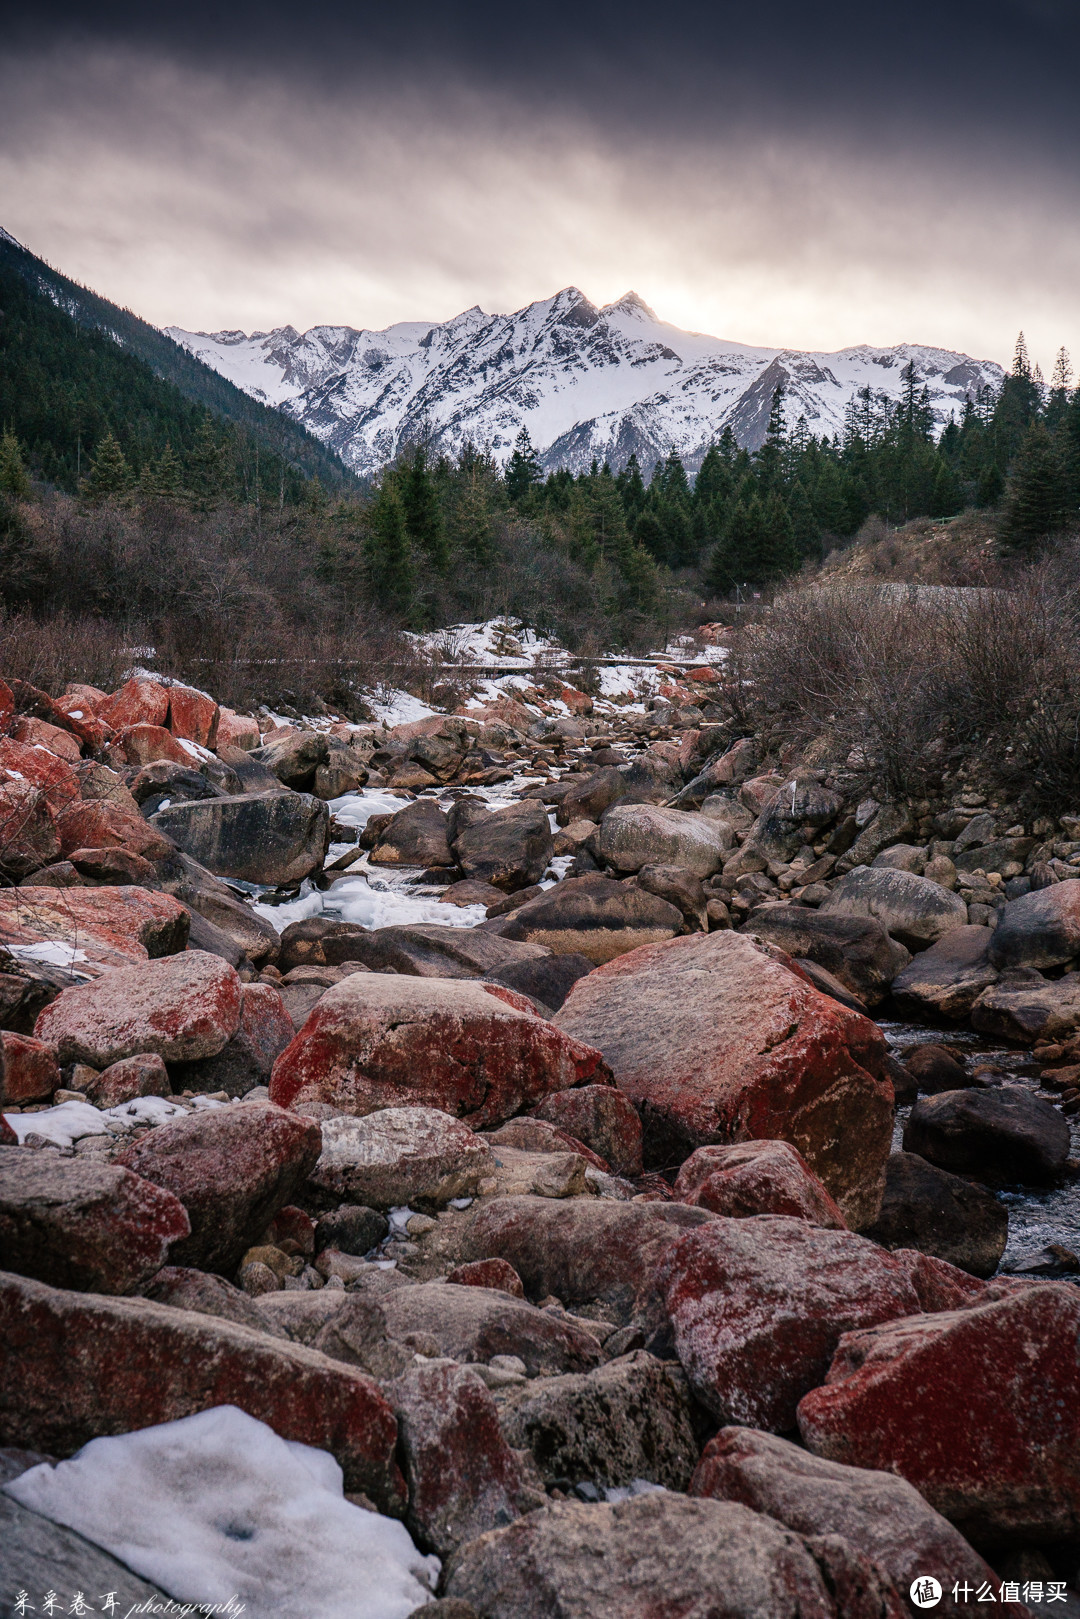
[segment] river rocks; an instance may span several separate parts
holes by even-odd
[[[812,839],[815,833],[835,819],[843,804],[839,796],[821,785],[812,777],[797,777],[782,784],[762,810],[750,833],[747,844],[768,860],[788,862],[807,842],[804,832]]]
[[[1035,890],[1009,902],[1000,915],[990,952],[994,965],[1000,968],[1044,968],[1063,964],[1080,955],[1080,882],[1072,879]]]
[[[542,1378],[496,1395],[501,1432],[511,1447],[530,1451],[545,1484],[563,1487],[586,1480],[603,1488],[624,1486],[641,1479],[675,1490],[685,1490],[698,1455],[693,1408],[685,1378],[677,1366],[660,1361],[642,1350],[618,1358],[588,1373]]]
[[[116,732],[110,750],[110,757],[118,763],[118,753],[127,764],[133,766],[146,766],[158,761],[170,761],[179,765],[184,765],[191,762],[192,756],[167,728],[143,723],[139,723]]]
[[[0,772],[8,785],[18,784],[40,793],[46,807],[54,815],[79,797],[78,779],[75,768],[69,761],[62,760],[45,748],[15,741],[9,737],[0,737]]]
[[[133,676],[111,696],[95,702],[95,711],[114,731],[140,723],[164,727],[169,713],[169,692],[167,687],[147,677]]]
[[[825,1385],[808,1393],[799,1406],[799,1427],[805,1444],[813,1453],[848,1465],[886,1470],[908,1480],[930,1504],[976,1544],[1075,1542],[1080,1529],[1080,1368],[1075,1347],[1080,1328],[1080,1294],[1066,1283],[1029,1287],[991,1302],[851,1333],[842,1340]]]
[[[333,966],[354,958],[355,951],[367,937],[367,933],[359,924],[340,921],[326,916],[312,916],[290,924],[281,932],[277,965],[281,974],[288,974],[297,966]]]
[[[201,917],[222,933],[253,963],[258,965],[276,959],[279,947],[278,934],[272,925],[235,897],[231,889],[189,856],[181,854],[178,858],[178,870],[163,882],[163,888],[191,912]]]
[[[900,1008],[917,1017],[930,1013],[958,1020],[966,1018],[982,992],[997,981],[998,971],[991,958],[991,940],[996,938],[996,930],[986,927],[965,925],[953,928],[928,949],[924,950],[899,972],[892,985],[892,994]]]
[[[115,1294],[132,1293],[165,1262],[170,1244],[186,1238],[191,1230],[187,1213],[175,1196],[119,1166],[80,1158],[68,1159],[24,1151],[0,1152],[0,1249],[6,1269],[61,1287]]]
[[[176,1088],[205,1093],[223,1092],[233,1097],[243,1096],[254,1087],[268,1081],[276,1059],[294,1037],[295,1029],[281,994],[275,986],[263,983],[242,985],[240,1017],[237,1029],[220,1052],[200,1062],[175,1064],[173,1074]]]
[[[79,952],[73,959],[79,971],[93,977],[102,970],[183,952],[188,937],[189,917],[184,907],[171,897],[139,888],[67,889],[62,894],[49,888],[24,887],[17,890],[0,890],[0,945],[36,951],[43,945],[62,945]]]
[[[0,871],[10,881],[20,881],[56,861],[60,851],[60,843],[49,807],[36,788],[25,781],[11,779],[0,781]]]
[[[187,854],[215,874],[261,884],[294,884],[322,867],[329,845],[329,812],[324,801],[305,793],[274,793],[261,795],[243,794],[196,802],[177,803],[156,812],[151,824],[167,834]]]
[[[175,856],[175,844],[171,838],[128,809],[110,799],[95,799],[71,804],[57,815],[55,822],[63,856],[70,857],[73,852],[80,849],[125,848],[152,862],[170,859]]]
[[[598,823],[605,812],[626,793],[626,781],[623,772],[616,767],[607,767],[571,781],[556,810],[556,820],[562,828],[579,819]]]
[[[981,1278],[994,1275],[1008,1240],[1008,1211],[988,1190],[933,1165],[918,1154],[907,1150],[891,1154],[887,1164],[885,1193],[878,1219],[864,1234],[888,1249],[917,1249]]]
[[[49,1047],[36,1039],[5,1030],[0,1036],[0,1105],[18,1106],[50,1097],[60,1084],[60,1077],[54,1054]]]
[[[964,1088],[969,1083],[963,1064],[963,1051],[958,1047],[950,1048],[930,1041],[905,1050],[903,1061],[908,1072],[917,1082],[919,1091],[925,1094],[937,1094],[945,1091]]]
[[[567,879],[522,905],[500,922],[503,937],[540,944],[557,954],[579,954],[599,965],[647,944],[656,944],[682,932],[683,914],[672,904],[640,889],[604,876],[590,875]]]
[[[1071,973],[1056,981],[1046,980],[1033,968],[1010,968],[1002,971],[997,981],[982,992],[971,1009],[972,1026],[982,1033],[1001,1037],[1015,1043],[1028,1045],[1037,1040],[1054,1042],[1069,1039],[1080,1027],[1080,975]]]
[[[489,1146],[466,1125],[431,1107],[388,1107],[359,1118],[345,1116],[324,1121],[322,1128],[322,1151],[310,1178],[312,1186],[337,1201],[346,1200],[377,1210],[400,1206],[441,1207],[454,1198],[475,1196],[480,1180],[494,1173],[494,1159]]]
[[[194,688],[176,683],[169,686],[168,727],[177,738],[188,740],[204,748],[212,748],[216,745],[220,711],[217,703],[211,696]]]
[[[696,814],[645,804],[616,804],[605,813],[601,823],[598,844],[601,859],[620,871],[635,872],[645,865],[677,866],[686,869],[699,878],[710,876],[722,867],[731,836],[723,831],[723,823]]]
[[[906,1594],[917,1577],[931,1571],[948,1592],[954,1583],[999,1586],[994,1573],[950,1523],[930,1506],[913,1486],[890,1472],[838,1465],[773,1435],[741,1427],[726,1427],[705,1447],[691,1486],[691,1495],[740,1503],[805,1536],[840,1535],[885,1571],[899,1592]],[[979,1607],[961,1599],[952,1610],[973,1619]],[[1006,1604],[1004,1609],[1020,1619],[1020,1607]]]
[[[128,1056],[156,1053],[167,1062],[195,1061],[218,1054],[238,1028],[241,1012],[241,985],[234,970],[218,957],[191,950],[182,954],[118,969],[94,982],[66,990],[40,1015],[34,1033],[55,1051],[61,1064],[82,1061],[100,1070]]]
[[[87,1099],[100,1109],[108,1109],[143,1096],[170,1096],[172,1091],[167,1068],[161,1057],[154,1053],[146,1053],[120,1060],[96,1075],[85,1088]]]
[[[642,867],[630,881],[647,892],[654,894],[674,905],[681,911],[684,919],[684,931],[708,931],[708,897],[700,879],[683,867],[662,865],[647,865]]]
[[[515,1355],[523,1361],[530,1376],[591,1369],[601,1360],[597,1339],[580,1325],[559,1314],[540,1310],[501,1291],[434,1282],[397,1288],[380,1299],[391,1338],[407,1344],[413,1335],[424,1335],[435,1342],[440,1353],[459,1361],[487,1363],[496,1355]]]
[[[329,1248],[351,1255],[364,1256],[388,1235],[389,1226],[386,1216],[380,1212],[362,1205],[344,1204],[322,1215],[317,1221],[315,1231],[315,1247],[317,1253]]]
[[[503,891],[510,893],[537,883],[544,874],[553,855],[552,839],[547,814],[542,805],[521,801],[476,818],[453,836],[452,852],[466,877],[489,882]]]
[[[447,816],[432,799],[419,799],[392,815],[379,834],[378,842],[370,854],[371,864],[428,868],[453,866],[457,863],[449,847]]]
[[[609,1077],[601,1055],[540,1018],[507,1005],[476,983],[354,974],[327,990],[299,1033],[277,1060],[269,1086],[272,1099],[292,1108],[319,1101],[360,1116],[387,1106],[434,1106],[478,1128],[497,1123],[538,1102],[551,1092]]]
[[[997,839],[975,848],[960,849],[960,840],[958,840],[958,851],[954,857],[955,870],[962,873],[972,873],[978,871],[1002,874],[1007,877],[1018,875],[1017,867],[1022,870],[1028,857],[1038,840],[1028,836],[1014,836]]]
[[[893,844],[907,841],[916,830],[910,809],[904,804],[886,804],[877,810],[868,822],[864,823],[859,815],[855,824],[863,828],[837,862],[837,870],[841,875],[859,866],[868,865],[884,849]]]
[[[410,1498],[405,1523],[421,1548],[444,1556],[489,1530],[506,1526],[518,1517],[522,1506],[539,1505],[544,1496],[525,1490],[520,1463],[501,1432],[493,1398],[477,1374],[446,1359],[417,1364],[384,1388],[399,1424],[399,1447]]]
[[[282,1437],[330,1451],[344,1470],[346,1490],[363,1491],[382,1511],[401,1511],[405,1488],[395,1460],[396,1422],[378,1387],[358,1371],[313,1352],[226,1321],[142,1299],[114,1298],[59,1290],[19,1277],[0,1274],[0,1441],[66,1457],[98,1435],[126,1433],[219,1405],[235,1405],[269,1425]]]
[[[390,972],[426,978],[473,979],[493,974],[503,968],[531,962],[548,955],[542,946],[509,940],[495,933],[479,929],[458,928],[429,923],[401,925],[369,930],[358,929],[351,937],[349,959],[360,962],[375,972]]]
[[[524,1287],[518,1274],[508,1262],[498,1258],[490,1258],[465,1263],[454,1268],[445,1279],[451,1285],[485,1287],[506,1293],[515,1298],[524,1299]]]
[[[914,1153],[942,1169],[973,1176],[991,1185],[1052,1184],[1062,1173],[1071,1146],[1068,1124],[1057,1107],[1019,1086],[1005,1085],[989,1089],[951,1091],[918,1100],[904,1129],[904,1152]]]
[[[250,751],[252,760],[269,768],[283,786],[301,793],[309,792],[313,786],[316,770],[329,761],[329,745],[326,737],[318,733],[293,731]]]
[[[750,931],[799,960],[807,960],[823,968],[870,1008],[885,998],[898,974],[903,973],[912,959],[906,948],[891,938],[883,925],[876,918],[835,915],[787,904],[761,905],[754,910]]]
[[[666,1492],[641,1495],[615,1504],[553,1503],[463,1547],[450,1565],[446,1594],[467,1601],[482,1619],[528,1619],[557,1614],[579,1619],[654,1619],[669,1615],[724,1619],[834,1619],[901,1611],[884,1607],[884,1595],[872,1571],[861,1569],[865,1607],[837,1607],[809,1546],[801,1539],[767,1517],[733,1503],[692,1499]]]
[[[799,1398],[823,1380],[842,1332],[919,1312],[920,1302],[904,1265],[872,1243],[845,1231],[822,1230],[797,1219],[762,1216],[752,1219],[718,1219],[699,1231],[687,1233],[663,1255],[656,1275],[674,1328],[676,1351],[697,1397],[721,1420],[781,1431],[793,1428]]]
[[[173,1308],[214,1316],[286,1340],[289,1335],[265,1316],[246,1292],[218,1276],[189,1267],[165,1266],[140,1290],[146,1298]]]
[[[549,1122],[584,1144],[604,1159],[613,1174],[632,1177],[640,1175],[642,1170],[642,1130],[640,1118],[630,1099],[613,1086],[583,1085],[551,1094],[533,1110],[534,1116]]]
[[[463,1246],[465,1259],[503,1258],[513,1265],[530,1296],[539,1299],[552,1295],[569,1304],[608,1300],[628,1318],[640,1300],[646,1300],[652,1291],[654,1271],[663,1253],[687,1231],[711,1222],[715,1217],[707,1211],[675,1203],[623,1203],[600,1199],[549,1200],[532,1197],[503,1197],[480,1209],[470,1227]]]
[[[953,928],[967,924],[967,909],[961,898],[928,879],[897,869],[863,867],[849,872],[833,890],[820,909],[821,914],[854,917],[876,917],[890,934],[914,951],[929,947]]]
[[[544,1008],[554,1011],[561,1007],[574,984],[593,969],[594,963],[585,956],[577,954],[552,954],[546,946],[519,944],[518,949],[529,949],[529,955],[509,957],[483,974],[485,981],[501,984],[527,996]],[[516,942],[502,938],[507,947]]]
[[[248,1103],[197,1111],[159,1127],[122,1149],[115,1161],[174,1194],[184,1206],[191,1221],[191,1236],[172,1249],[172,1262],[231,1275],[250,1246],[257,1242],[278,1210],[290,1202],[319,1159],[321,1139],[319,1125],[268,1103]]]
[[[555,1020],[559,1027],[601,1049],[620,1087],[642,1112],[646,1166],[681,1162],[695,1147],[749,1139],[791,1140],[836,1200],[851,1226],[872,1221],[879,1207],[892,1124],[892,1089],[884,1076],[885,1044],[876,1026],[818,992],[767,949],[743,935],[719,931],[707,936],[693,935],[641,949],[581,979]]]
[[[784,1215],[807,1220],[812,1225],[830,1229],[848,1229],[833,1198],[796,1149],[787,1141],[751,1141],[739,1145],[699,1147],[681,1167],[674,1186],[675,1199],[731,1218],[744,1218],[760,1214]]]

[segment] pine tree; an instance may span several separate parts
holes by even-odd
[[[814,513],[822,532],[838,536],[847,533],[850,518],[841,471],[835,460],[828,456],[822,462],[816,483],[811,496]]]
[[[647,507],[637,519],[634,530],[635,539],[649,555],[661,563],[666,561],[666,547],[664,533],[654,509]]]
[[[1004,494],[1006,485],[1003,474],[995,461],[989,459],[983,468],[978,478],[975,501],[977,506],[981,508],[996,507]]]
[[[781,482],[784,470],[785,448],[785,420],[784,411],[785,383],[781,380],[773,390],[765,439],[757,455],[758,477],[760,491],[764,497]]]
[[[121,499],[129,493],[134,481],[130,467],[119,443],[112,432],[107,432],[98,444],[90,464],[90,470],[82,485],[82,492],[91,500],[112,499]]]
[[[506,468],[505,483],[510,500],[516,505],[523,504],[542,480],[542,469],[527,429],[523,426],[518,434],[513,451]]]
[[[799,558],[821,559],[821,531],[804,485],[800,479],[795,480],[788,502],[788,512],[791,520],[793,536]]]
[[[616,484],[622,498],[628,524],[632,525],[645,503],[646,491],[639,462],[635,452],[631,452],[629,459],[616,479]]]
[[[212,510],[229,497],[232,483],[232,449],[227,437],[220,429],[210,412],[205,411],[187,459],[187,480],[196,508],[200,510]]]
[[[144,464],[138,485],[140,496],[145,499],[179,500],[183,493],[183,469],[172,449],[170,441],[166,441],[164,448],[157,458]]]
[[[400,496],[407,534],[410,540],[425,555],[436,572],[444,573],[449,565],[449,553],[437,490],[429,469],[426,448],[421,444],[415,450],[403,470],[400,481]]]
[[[5,433],[0,439],[0,491],[16,499],[28,499],[32,492],[32,484],[23,460],[19,443],[13,434]]]
[[[1011,479],[1003,524],[1003,534],[1008,544],[1015,549],[1030,549],[1040,541],[1059,531],[1078,515],[1071,495],[1069,475],[1060,447],[1042,423],[1037,423],[1029,431],[1024,441]]]
[[[369,512],[369,534],[365,549],[369,587],[374,600],[382,607],[402,617],[407,616],[413,600],[414,586],[412,559],[401,501],[391,479],[385,479]]]
[[[760,498],[755,491],[740,497],[730,517],[724,542],[732,584],[762,583],[767,567],[767,561],[764,555],[765,546],[764,513]]]
[[[695,507],[707,507],[719,497],[723,499],[729,494],[732,482],[730,464],[724,457],[715,442],[709,446],[703,458],[694,484],[693,499]]]
[[[939,456],[929,506],[928,515],[939,518],[951,517],[962,511],[964,504],[963,493],[954,470],[947,460]]]
[[[784,498],[778,489],[773,488],[763,501],[758,559],[758,576],[761,581],[781,578],[797,570],[800,560],[795,541],[793,524]]]

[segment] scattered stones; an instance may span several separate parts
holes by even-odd
[[[972,1176],[991,1185],[1051,1184],[1062,1174],[1070,1147],[1069,1126],[1058,1109],[1020,1086],[1005,1085],[989,1089],[951,1091],[918,1100],[910,1115],[903,1137],[904,1152],[916,1154],[941,1169]]]
[[[6,1269],[57,1286],[111,1294],[132,1293],[165,1262],[170,1245],[188,1237],[191,1229],[187,1213],[175,1196],[122,1167],[81,1158],[68,1159],[18,1150],[0,1153],[0,1245]]]
[[[897,869],[861,867],[849,872],[834,889],[821,907],[821,914],[877,918],[891,935],[914,952],[932,945],[953,928],[968,924],[967,909],[963,899],[929,880]]]
[[[272,1099],[292,1108],[319,1101],[360,1116],[387,1106],[435,1106],[477,1128],[497,1123],[540,1101],[551,1092],[609,1077],[601,1055],[542,1019],[508,1005],[476,983],[356,974],[327,989],[298,1035],[277,1060],[269,1086]]]
[[[645,1166],[658,1167],[682,1161],[695,1147],[755,1138],[790,1140],[824,1184],[854,1227],[873,1220],[879,1207],[892,1124],[892,1090],[884,1075],[885,1043],[876,1026],[813,989],[778,953],[732,931],[685,937],[643,948],[592,973],[576,985],[555,1020],[559,1027],[603,1051],[621,1088],[643,1115]]]
[[[959,1047],[950,1048],[936,1043],[924,1043],[906,1050],[903,1057],[904,1066],[917,1081],[919,1090],[925,1094],[937,1094],[944,1091],[963,1088],[969,1081],[963,1064],[963,1053]]]
[[[215,874],[261,884],[295,884],[323,866],[329,845],[329,813],[325,802],[309,794],[296,792],[227,796],[199,802],[176,803],[157,811],[150,824],[167,834],[187,854]]]
[[[322,1125],[322,1151],[309,1179],[312,1186],[337,1201],[344,1199],[378,1210],[402,1206],[441,1207],[454,1198],[475,1196],[480,1180],[494,1173],[494,1157],[485,1140],[444,1112],[428,1107],[390,1107],[359,1117],[328,1118]]]
[[[261,1314],[248,1294],[219,1276],[192,1268],[167,1265],[158,1271],[141,1290],[144,1296],[155,1302],[175,1308],[218,1317],[281,1338],[289,1336]]]
[[[731,1218],[745,1218],[760,1214],[773,1214],[806,1219],[810,1224],[829,1229],[847,1229],[843,1216],[832,1197],[798,1152],[788,1141],[756,1141],[733,1145],[699,1147],[681,1167],[674,1186],[675,1199]]]
[[[95,982],[65,990],[38,1018],[35,1035],[54,1050],[60,1063],[83,1062],[101,1070],[127,1057],[155,1053],[168,1062],[199,1060],[217,1055],[240,1026],[241,985],[234,970],[219,958],[195,950],[114,970]]]
[[[935,1166],[913,1151],[893,1152],[887,1163],[885,1193],[878,1219],[864,1234],[888,1249],[917,1249],[981,1278],[994,1275],[1008,1240],[1008,1212],[1004,1205],[985,1188]]]
[[[266,1102],[197,1111],[158,1127],[122,1149],[115,1161],[175,1195],[186,1209],[191,1222],[191,1236],[172,1247],[172,1262],[232,1275],[247,1249],[256,1243],[277,1211],[291,1201],[319,1158],[321,1135],[319,1125]]]
[[[433,1282],[398,1288],[381,1300],[390,1336],[406,1345],[414,1335],[424,1335],[436,1345],[438,1353],[465,1363],[490,1361],[496,1355],[517,1355],[532,1376],[568,1371],[586,1371],[598,1364],[601,1355],[596,1337],[566,1317],[537,1308],[500,1291]]]
[[[1011,968],[1002,971],[997,981],[982,992],[971,1009],[971,1025],[980,1032],[1027,1046],[1037,1040],[1048,1042],[1067,1040],[1080,1029],[1080,974],[1069,974],[1056,981],[1045,980],[1037,970],[1030,968]]]
[[[885,1470],[903,1478],[977,1546],[1071,1543],[1080,1531],[1080,1433],[1080,1369],[1075,1346],[1080,1327],[1080,1294],[1067,1283],[1036,1285],[969,1308],[890,1323],[844,1336],[824,1385],[805,1395],[797,1415],[803,1441],[814,1454],[852,1466]]]

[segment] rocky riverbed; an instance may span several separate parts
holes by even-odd
[[[101,1579],[117,1590],[314,1619],[532,1619],[533,1615],[885,1616],[917,1611],[912,1583],[936,1578],[943,1612],[1076,1612],[1080,1537],[1077,1335],[1080,1330],[1080,973],[1080,822],[1030,821],[959,776],[948,803],[875,801],[854,769],[774,765],[709,702],[716,670],[670,664],[651,690],[591,698],[549,670],[488,688],[457,714],[424,714],[397,726],[231,714],[205,694],[137,674],[116,694],[0,686],[0,942],[2,1342],[3,1603]]]

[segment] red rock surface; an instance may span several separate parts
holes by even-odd
[[[629,952],[578,980],[554,1020],[558,1028],[602,1050],[620,1086],[642,1113],[646,1167],[661,1167],[678,1162],[699,1146],[751,1139],[784,1139],[796,1146],[854,1228],[872,1222],[880,1206],[892,1131],[893,1093],[885,1072],[886,1047],[878,1026],[817,991],[784,953],[729,931],[680,937]]]
[[[727,1427],[706,1445],[689,1489],[692,1496],[739,1502],[805,1536],[840,1535],[879,1565],[903,1594],[918,1576],[932,1572],[950,1596],[955,1583],[981,1588],[987,1581],[996,1592],[1000,1583],[992,1570],[948,1521],[932,1509],[913,1487],[891,1473],[847,1467],[816,1457],[782,1438],[745,1428]],[[949,1612],[973,1619],[987,1610],[974,1599],[950,1602]],[[995,1612],[1019,1619],[1029,1610],[1010,1602],[996,1605]]]
[[[531,1116],[520,1116],[511,1119],[484,1137],[495,1147],[506,1147],[533,1153],[573,1153],[585,1159],[586,1163],[604,1173],[610,1172],[608,1163],[583,1143],[548,1121]]]
[[[71,863],[81,875],[103,882],[119,886],[143,886],[155,884],[157,877],[156,869],[148,860],[126,848],[112,847],[101,849],[86,848],[73,850],[69,857]]]
[[[172,685],[169,689],[169,704],[168,727],[175,737],[185,739],[207,748],[213,748],[216,741],[220,709],[213,698],[197,689],[182,685]]]
[[[15,709],[13,693],[5,681],[0,680],[0,731],[6,730],[14,718]]]
[[[39,1040],[8,1031],[0,1031],[0,1105],[20,1105],[49,1097],[60,1084],[60,1075],[53,1052]]]
[[[15,890],[0,890],[0,945],[36,946],[50,942],[61,942],[79,950],[86,959],[76,958],[76,970],[88,976],[185,949],[190,919],[188,911],[170,896],[136,887],[71,888],[25,887]]]
[[[154,1129],[123,1149],[115,1161],[174,1194],[188,1211],[192,1235],[173,1249],[172,1263],[232,1275],[248,1247],[257,1242],[279,1210],[288,1205],[320,1157],[321,1139],[320,1125],[267,1103],[243,1103],[195,1112]]]
[[[236,1031],[240,1019],[242,986],[233,968],[220,958],[197,950],[118,969],[96,981],[65,990],[38,1017],[34,1033],[57,1053],[60,1063],[84,1062],[101,1069],[128,1057],[155,1052],[166,1061],[193,1061],[216,1055]]]
[[[247,751],[259,746],[261,739],[257,721],[236,714],[233,710],[223,707],[219,710],[219,716],[215,742],[216,747],[232,746]]]
[[[41,791],[54,814],[79,797],[78,779],[74,765],[69,761],[60,758],[43,746],[17,741],[9,737],[0,737],[0,770],[9,779],[20,779]]]
[[[145,723],[138,723],[119,730],[113,740],[114,746],[122,751],[124,758],[129,765],[145,765],[161,760],[172,761],[189,767],[193,764],[192,755],[182,747],[172,732],[164,727]]]
[[[97,705],[97,714],[116,731],[141,723],[159,726],[166,725],[169,709],[169,689],[148,679],[133,676],[117,692]]]
[[[58,813],[56,823],[61,842],[61,850],[65,857],[77,849],[117,847],[126,848],[150,861],[167,857],[175,852],[174,843],[150,825],[138,814],[104,798],[72,804]]]
[[[103,1070],[86,1090],[87,1098],[96,1106],[102,1109],[112,1108],[139,1097],[153,1095],[167,1097],[172,1094],[167,1068],[161,1057],[155,1054],[144,1054],[120,1060]]]
[[[642,1166],[642,1125],[636,1109],[628,1097],[613,1086],[583,1085],[572,1089],[554,1093],[532,1110],[535,1117],[549,1121],[589,1147],[607,1162],[613,1174],[633,1177],[641,1174]]]
[[[56,701],[56,709],[64,718],[64,723],[70,731],[90,753],[98,753],[111,738],[114,729],[98,716],[95,705],[79,694],[80,691],[93,691],[93,688],[76,688]],[[97,701],[105,701],[104,694],[97,694]]]
[[[447,1277],[447,1283],[456,1285],[487,1288],[504,1292],[521,1299],[525,1298],[524,1288],[520,1277],[512,1265],[500,1258],[489,1258],[465,1263],[453,1269]]]
[[[820,1229],[798,1219],[760,1215],[749,1219],[717,1219],[698,1231],[687,1233],[661,1258],[656,1278],[673,1326],[677,1355],[699,1400],[721,1420],[782,1432],[793,1427],[798,1400],[823,1380],[843,1332],[919,1312],[920,1302],[903,1263],[876,1245],[849,1232]]]
[[[30,876],[39,869],[54,862],[60,854],[60,842],[46,797],[40,789],[25,781],[9,779],[0,781],[0,862],[8,879],[17,880]]]
[[[24,1150],[0,1155],[0,1247],[6,1269],[60,1287],[113,1294],[132,1293],[166,1262],[171,1244],[189,1236],[191,1227],[186,1212],[176,1196],[121,1167],[76,1156],[70,1159]]]
[[[789,1141],[756,1141],[739,1144],[698,1148],[681,1167],[673,1191],[679,1201],[706,1208],[719,1215],[740,1218],[761,1214],[792,1216],[823,1228],[846,1229],[846,1222],[831,1195]]]
[[[13,739],[31,746],[42,746],[65,761],[77,765],[83,756],[80,742],[68,731],[45,721],[21,714],[10,727],[9,734]]]
[[[361,1116],[387,1106],[430,1106],[464,1119],[474,1128],[497,1124],[555,1091],[609,1076],[598,1052],[564,1035],[548,1021],[509,1007],[474,982],[356,973],[328,989],[274,1067],[270,1085],[271,1099],[289,1108],[320,1101]]]
[[[418,1365],[393,1383],[383,1386],[399,1424],[399,1449],[409,1490],[408,1527],[422,1548],[446,1556],[463,1543],[516,1519],[523,1490],[520,1462],[501,1434],[495,1402],[477,1373],[446,1359]]]
[[[353,1367],[224,1320],[140,1299],[117,1299],[59,1290],[16,1276],[0,1275],[0,1443],[64,1457],[99,1435],[127,1433],[223,1404],[233,1404],[272,1427],[281,1437],[330,1451],[344,1470],[346,1490],[364,1492],[380,1510],[399,1514],[405,1505],[403,1481],[395,1459],[396,1421],[376,1385]]]
[[[798,1422],[805,1445],[816,1454],[849,1465],[886,1470],[906,1479],[975,1544],[1074,1542],[1080,1532],[1080,1292],[1067,1284],[1046,1284],[965,1309],[904,1320],[843,1336],[824,1385],[806,1394],[799,1407]]]

